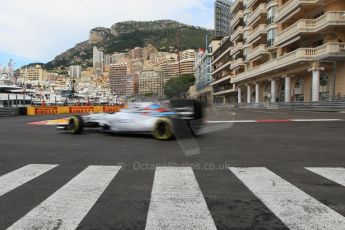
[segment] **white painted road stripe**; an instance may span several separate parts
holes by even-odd
[[[343,121],[343,119],[290,119],[290,121],[301,122],[323,122],[338,121]]]
[[[306,169],[317,174],[326,178],[343,186],[345,186],[345,168],[323,168],[311,167],[306,168]]]
[[[23,230],[30,229],[75,229],[93,206],[109,184],[119,171],[121,167],[115,166],[89,166],[82,172],[36,207],[10,227],[7,229],[19,229]]]
[[[345,217],[336,212],[307,194],[296,187],[265,168],[229,168],[268,208],[290,229],[307,230],[313,229],[332,230],[343,230],[345,225]]]
[[[154,180],[146,225],[146,230],[171,229],[179,229],[212,230],[216,228],[201,191],[194,175],[193,170],[189,167],[157,167],[155,173]]]
[[[11,172],[4,175],[0,177],[0,196],[1,196],[22,185],[41,175],[54,168],[59,165],[41,164],[30,164],[32,165],[27,165],[23,167]]]

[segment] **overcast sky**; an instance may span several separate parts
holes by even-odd
[[[173,19],[184,23],[213,29],[213,6],[214,0],[105,0],[0,0],[0,64],[5,65],[11,57],[15,59],[17,67],[33,61],[42,62],[46,62],[52,60],[55,56],[72,47],[77,43],[88,39],[89,30],[97,26],[110,27],[113,23],[129,20],[146,20]]]

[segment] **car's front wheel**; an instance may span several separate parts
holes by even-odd
[[[167,118],[160,118],[156,123],[154,128],[152,132],[153,137],[159,140],[170,140],[174,135],[173,124],[171,120]]]
[[[78,115],[73,115],[69,120],[68,130],[73,134],[81,134],[83,131],[84,127],[84,123],[82,117]]]

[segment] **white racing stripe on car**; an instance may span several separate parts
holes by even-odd
[[[157,167],[155,173],[154,180],[146,225],[146,230],[169,229],[191,229],[200,230],[205,229],[212,230],[216,228],[201,191],[194,175],[193,170],[189,167]]]
[[[310,171],[326,178],[343,186],[345,186],[345,168],[328,168],[310,167],[305,168]]]
[[[258,167],[260,168],[229,168],[272,212],[290,229],[309,230],[311,229],[336,230],[344,229],[345,223],[345,218],[341,215],[315,199],[267,169]]]
[[[54,168],[59,165],[45,164],[30,164],[11,172],[4,175],[0,177],[0,196],[1,196],[20,186],[41,175]]]
[[[30,229],[75,229],[93,206],[109,184],[121,168],[120,166],[89,166],[82,172],[36,207],[10,227],[7,229],[19,229],[23,230]]]

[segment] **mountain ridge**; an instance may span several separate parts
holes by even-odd
[[[106,54],[109,54],[115,52],[123,52],[136,47],[143,47],[149,44],[151,44],[161,51],[170,51],[176,49],[176,35],[178,32],[180,39],[180,49],[197,49],[205,46],[205,36],[212,37],[212,30],[200,27],[185,24],[172,20],[157,20],[155,21],[126,21],[113,24],[110,28],[102,27],[96,27],[90,30],[88,40],[78,43],[73,47],[58,55],[51,61],[46,64],[47,69],[53,69],[57,67],[66,66],[77,64],[85,67],[92,66],[92,50],[93,46],[96,46]]]

